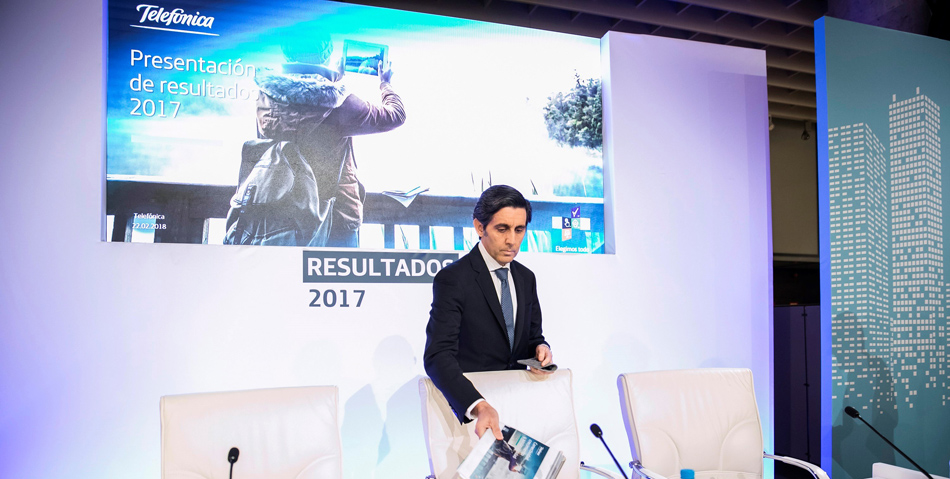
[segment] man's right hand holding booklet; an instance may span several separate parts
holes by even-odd
[[[549,446],[509,426],[502,426],[502,438],[497,439],[489,435],[483,436],[458,468],[458,475],[464,479],[555,479],[565,461],[564,453]]]

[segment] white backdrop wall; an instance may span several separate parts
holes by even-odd
[[[602,326],[630,334],[633,363],[640,369],[740,366],[752,368],[768,451],[772,449],[772,283],[767,103],[764,52],[708,44],[611,32],[602,41],[602,61],[605,65],[605,144],[611,200],[616,250],[608,275],[619,280],[611,296],[624,299],[605,314],[627,316],[629,323],[615,321]],[[605,350],[605,356],[612,357],[616,350]]]
[[[422,478],[428,471],[421,436],[416,387],[430,297],[429,285],[370,284],[361,308],[309,308],[310,288],[354,289],[353,285],[306,285],[301,282],[301,248],[102,243],[103,179],[103,6],[95,1],[51,2],[16,0],[0,4],[0,45],[3,172],[0,176],[0,452],[0,478],[145,478],[160,476],[158,401],[163,394],[323,384],[340,385],[346,476]],[[702,366],[745,366],[754,369],[766,436],[771,439],[771,253],[764,53],[757,51],[611,33],[604,39],[606,154],[615,230],[612,256],[524,255],[518,258],[537,272],[547,335],[559,364],[574,371],[579,425],[599,422],[622,461],[628,460],[615,382],[618,372]],[[582,457],[592,464],[611,464],[597,441],[583,434]]]

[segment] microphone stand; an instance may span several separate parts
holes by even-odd
[[[929,479],[933,479],[933,477],[920,466],[889,440],[879,432],[865,420],[861,417],[859,413],[855,408],[849,406],[845,408],[846,414],[861,421],[866,425],[880,437],[889,445],[906,459]]]
[[[618,468],[625,479],[629,479],[619,462],[610,449],[603,437],[602,429],[596,424],[592,424],[590,428],[595,437],[599,438],[605,447],[607,451],[615,463]]]
[[[234,463],[238,460],[239,454],[239,449],[236,447],[232,447],[229,451],[227,459],[230,464],[229,479],[232,479],[233,475],[233,471]]]

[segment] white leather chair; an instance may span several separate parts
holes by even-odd
[[[233,447],[239,448],[239,457],[234,466],[234,477],[242,479],[271,479],[275,478],[320,479],[342,478],[342,451],[337,417],[339,392],[335,386],[286,388],[165,396],[160,401],[161,417],[162,479],[228,479],[231,466],[228,461],[229,450]]]
[[[927,476],[915,469],[909,469],[885,463],[872,463],[872,475],[871,479],[927,479]],[[939,475],[931,474],[933,479],[948,479]]]
[[[679,478],[681,469],[694,469],[696,479],[761,479],[763,472],[763,457],[780,461],[806,469],[817,479],[828,479],[827,474],[817,466],[794,458],[764,454],[762,430],[753,387],[752,372],[747,369],[691,369],[622,374],[618,378],[621,406],[633,459],[631,466],[644,479]]]
[[[571,370],[562,369],[552,374],[542,376],[525,371],[496,371],[464,374],[498,412],[503,423],[519,430],[537,440],[563,452],[566,459],[557,479],[577,479],[582,468],[599,475],[613,479],[620,477],[600,469],[584,465],[579,461],[579,441],[573,402]],[[431,472],[429,478],[442,479],[458,478],[456,471],[459,465],[471,451],[478,439],[474,431],[475,422],[460,424],[444,396],[428,378],[422,378],[419,383],[422,406],[423,425]]]

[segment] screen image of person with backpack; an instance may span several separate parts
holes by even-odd
[[[328,35],[295,29],[283,34],[280,45],[285,61],[279,73],[267,70],[258,71],[254,79],[260,91],[256,104],[257,139],[244,142],[237,190],[231,200],[226,222],[225,244],[359,247],[358,233],[362,222],[365,190],[358,179],[352,136],[387,132],[405,124],[406,114],[402,101],[390,84],[393,72],[381,59],[373,72],[378,76],[381,104],[375,105],[345,91],[342,82],[343,64],[333,67],[327,65],[333,50],[333,43]]]

